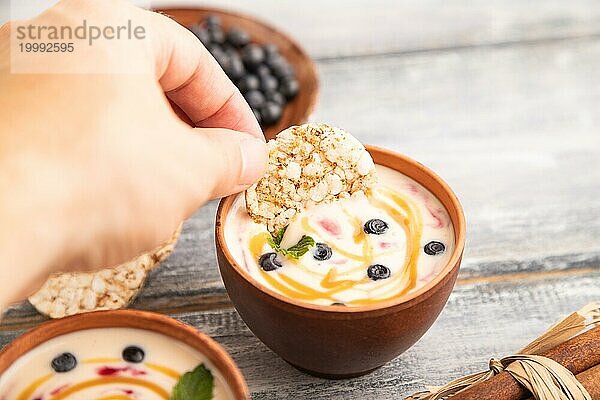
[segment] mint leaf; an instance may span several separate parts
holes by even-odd
[[[311,236],[303,235],[299,242],[295,245],[287,249],[283,249],[280,245],[282,241],[287,228],[287,226],[280,229],[275,235],[268,238],[267,240],[270,246],[277,252],[285,256],[288,256],[295,259],[299,259],[303,255],[313,246],[315,245],[315,241]]]
[[[213,395],[214,381],[212,373],[206,368],[204,364],[201,364],[192,371],[187,372],[179,379],[172,392],[170,400],[213,400]]]
[[[278,252],[282,251],[279,245],[275,240],[273,237],[268,237],[267,240],[269,244],[272,248]]]
[[[282,252],[280,245],[283,239],[283,237],[288,226],[284,226],[286,227],[281,228],[275,235],[270,237],[267,239],[269,244],[272,248],[278,252]]]
[[[284,255],[289,256],[295,259],[298,259],[306,253],[307,253],[309,249],[315,245],[315,240],[311,237],[304,234],[297,244],[289,248],[283,252]]]
[[[287,229],[287,226],[285,226],[278,231],[273,238],[274,241],[276,245],[280,245],[283,239],[285,233]]]

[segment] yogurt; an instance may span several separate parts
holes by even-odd
[[[174,339],[161,334],[139,329],[125,328],[104,328],[78,331],[57,337],[42,344],[20,357],[0,378],[0,399],[5,400],[156,400],[169,400],[173,388],[182,374],[192,370],[202,363],[211,371],[214,381],[213,400],[235,400],[218,370],[212,366],[205,356],[189,346]],[[76,360],[75,366],[68,371],[58,372],[52,362],[58,357],[66,354],[73,356]],[[127,361],[123,358],[136,358],[135,362]],[[129,356],[125,355],[124,349],[129,350]]]
[[[297,259],[280,254],[274,255],[275,251],[269,243],[270,235],[265,226],[254,222],[247,214],[243,195],[238,196],[225,222],[225,239],[235,259],[257,282],[285,296],[312,304],[340,306],[363,306],[397,298],[418,289],[434,278],[447,264],[455,246],[453,225],[446,209],[434,195],[414,180],[392,169],[377,164],[376,169],[379,181],[369,193],[314,206],[297,214],[286,228],[279,247],[289,249],[305,235],[313,239],[317,244]],[[271,253],[272,261],[264,260]]]

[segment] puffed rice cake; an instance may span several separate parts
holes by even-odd
[[[255,184],[246,190],[245,196],[247,211],[256,223],[265,224],[272,234],[288,224],[300,210],[315,204],[348,197],[357,192],[366,193],[376,182],[375,166],[370,154],[358,140],[344,130],[321,123],[311,123],[298,126],[293,126],[281,132],[267,143],[269,154],[268,166],[265,175]]]
[[[41,313],[52,318],[61,318],[72,315],[94,311],[119,309],[127,306],[134,299],[141,289],[149,273],[172,252],[181,231],[181,225],[169,240],[155,249],[119,266],[94,272],[55,273],[51,275],[40,289],[29,298],[29,302]]]

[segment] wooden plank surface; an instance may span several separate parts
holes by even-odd
[[[600,42],[591,38],[532,46],[528,45],[497,49],[465,49],[407,56],[391,56],[321,62],[320,67],[323,84],[321,106],[313,119],[327,121],[348,129],[363,141],[405,153],[430,166],[449,182],[463,202],[468,221],[468,242],[460,278],[512,273],[594,267],[600,267],[600,138],[597,131],[600,121],[600,75],[596,73],[600,65]],[[152,276],[135,305],[151,310],[204,309],[227,301],[214,259],[213,226],[216,201],[202,209],[187,223],[175,253]],[[29,324],[42,319],[29,306],[19,305],[6,316],[3,326]]]
[[[600,245],[600,173],[600,107],[600,41],[592,39],[534,45],[511,46],[507,48],[458,50],[409,56],[377,57],[322,63],[323,87],[320,107],[314,117],[346,128],[364,142],[384,146],[409,155],[429,166],[449,182],[463,202],[468,222],[468,242],[463,272],[470,275],[570,267],[583,264],[599,265]]]
[[[210,0],[202,3],[230,6],[256,14],[294,34],[319,61],[322,86],[321,99],[313,119],[327,121],[348,129],[363,141],[406,153],[434,169],[453,186],[464,206],[468,222],[468,242],[458,284],[439,320],[415,347],[374,374],[362,378],[334,382],[312,378],[295,371],[260,343],[248,330],[232,308],[217,271],[213,246],[214,201],[188,221],[174,253],[152,276],[132,307],[167,313],[198,327],[222,343],[242,368],[255,399],[399,399],[426,384],[441,384],[462,374],[485,368],[488,357],[513,353],[549,326],[556,318],[600,297],[600,115],[600,3],[591,0],[528,2],[513,0],[499,1],[429,0],[418,2],[387,0],[363,1],[307,0],[299,13],[297,2],[261,0]],[[12,307],[0,324],[0,347],[5,345],[27,328],[44,320],[25,302]],[[160,0],[151,5],[198,4],[193,0]],[[0,5],[0,22],[6,20],[6,2]]]
[[[592,301],[600,299],[600,272],[555,276],[540,275],[526,280],[518,277],[461,284],[457,286],[441,316],[427,334],[411,349],[379,370],[365,377],[341,381],[330,381],[314,378],[297,371],[280,359],[252,335],[233,309],[225,308],[199,313],[183,313],[175,315],[178,319],[196,326],[225,346],[240,367],[248,382],[255,400],[279,399],[289,397],[295,400],[344,399],[400,399],[416,390],[421,390],[426,384],[441,384],[461,375],[485,369],[490,357],[502,357],[516,352],[536,336],[542,333],[557,319]],[[0,342],[6,343],[21,332],[0,332]]]

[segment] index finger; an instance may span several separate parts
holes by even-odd
[[[212,127],[225,128],[249,133],[260,138],[264,138],[262,131],[252,111],[239,91],[227,76],[216,61],[194,34],[166,16],[154,12],[153,27],[157,34],[153,41],[153,48],[156,64],[157,78],[167,97],[184,111],[196,127]]]

